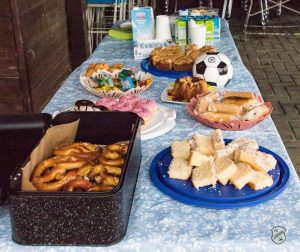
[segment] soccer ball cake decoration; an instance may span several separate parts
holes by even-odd
[[[193,65],[193,76],[198,78],[205,79],[208,84],[219,87],[224,87],[231,79],[233,75],[233,68],[231,62],[227,56],[221,53],[215,52],[206,52],[200,56],[196,59]]]

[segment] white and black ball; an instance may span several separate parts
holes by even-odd
[[[231,63],[228,57],[222,53],[214,52],[206,52],[200,56],[196,59],[193,65],[193,76],[206,80],[207,83],[213,86],[224,87],[231,79],[233,75],[233,68]]]

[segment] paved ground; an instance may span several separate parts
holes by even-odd
[[[229,21],[231,30],[238,49],[245,65],[253,75],[262,93],[264,99],[272,102],[274,109],[272,116],[275,123],[300,178],[300,16],[284,10],[280,18],[273,14],[269,20],[269,24],[277,25],[284,24],[299,24],[299,27],[293,28],[276,30],[256,28],[248,29],[248,31],[265,32],[286,32],[291,34],[285,36],[271,35],[244,35],[243,30],[243,24],[245,13],[237,8],[235,8]],[[259,20],[254,17],[250,20],[252,24],[258,24]],[[298,36],[291,33],[298,33]]]

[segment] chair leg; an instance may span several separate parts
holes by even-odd
[[[277,11],[277,15],[280,16],[282,11],[282,0],[277,1],[279,2],[278,8]]]
[[[225,18],[226,11],[228,3],[228,0],[224,0],[222,14],[222,18]]]
[[[232,17],[231,16],[233,1],[234,0],[229,0],[228,11],[228,18]]]
[[[122,20],[125,21],[126,19],[126,13],[127,5],[126,1],[124,1],[123,6],[123,16]]]
[[[249,19],[252,9],[253,4],[253,0],[249,0],[250,3],[248,7],[248,10],[246,18],[244,24],[245,32],[247,30]]]
[[[260,4],[261,14],[261,23],[263,26],[266,25],[265,18],[264,9],[263,0],[260,0]]]

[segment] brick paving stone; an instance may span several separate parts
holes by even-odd
[[[300,104],[300,86],[287,86],[286,89],[289,95],[292,100],[298,100]]]
[[[241,16],[245,17],[245,13],[235,10],[229,22],[231,31],[244,64],[253,75],[263,96],[264,100],[272,101],[273,109],[272,117],[298,174],[300,177],[300,36],[294,36],[293,33],[300,32],[300,29],[292,28],[263,30],[259,28],[252,29],[251,31],[264,32],[268,31],[275,32],[288,32],[289,36],[255,35],[246,35],[242,33],[243,29],[241,20]],[[292,24],[300,24],[300,16],[287,11],[283,10],[283,14],[279,17],[273,16],[269,18],[269,25]],[[253,25],[259,23],[259,17],[255,17],[250,20]]]
[[[285,103],[281,104],[282,109],[285,115],[285,119],[290,120],[298,120],[296,119],[300,120],[300,117],[295,104],[283,104]],[[299,124],[299,121],[298,122]]]
[[[282,116],[280,116],[272,115],[272,119],[273,119],[276,126],[280,134],[282,139],[285,140],[296,140],[294,136],[293,132],[289,124],[287,119],[286,119],[284,115]]]
[[[293,120],[289,121],[289,123],[296,139],[300,139],[300,117],[299,120]],[[299,153],[300,155],[300,151],[299,149]]]

